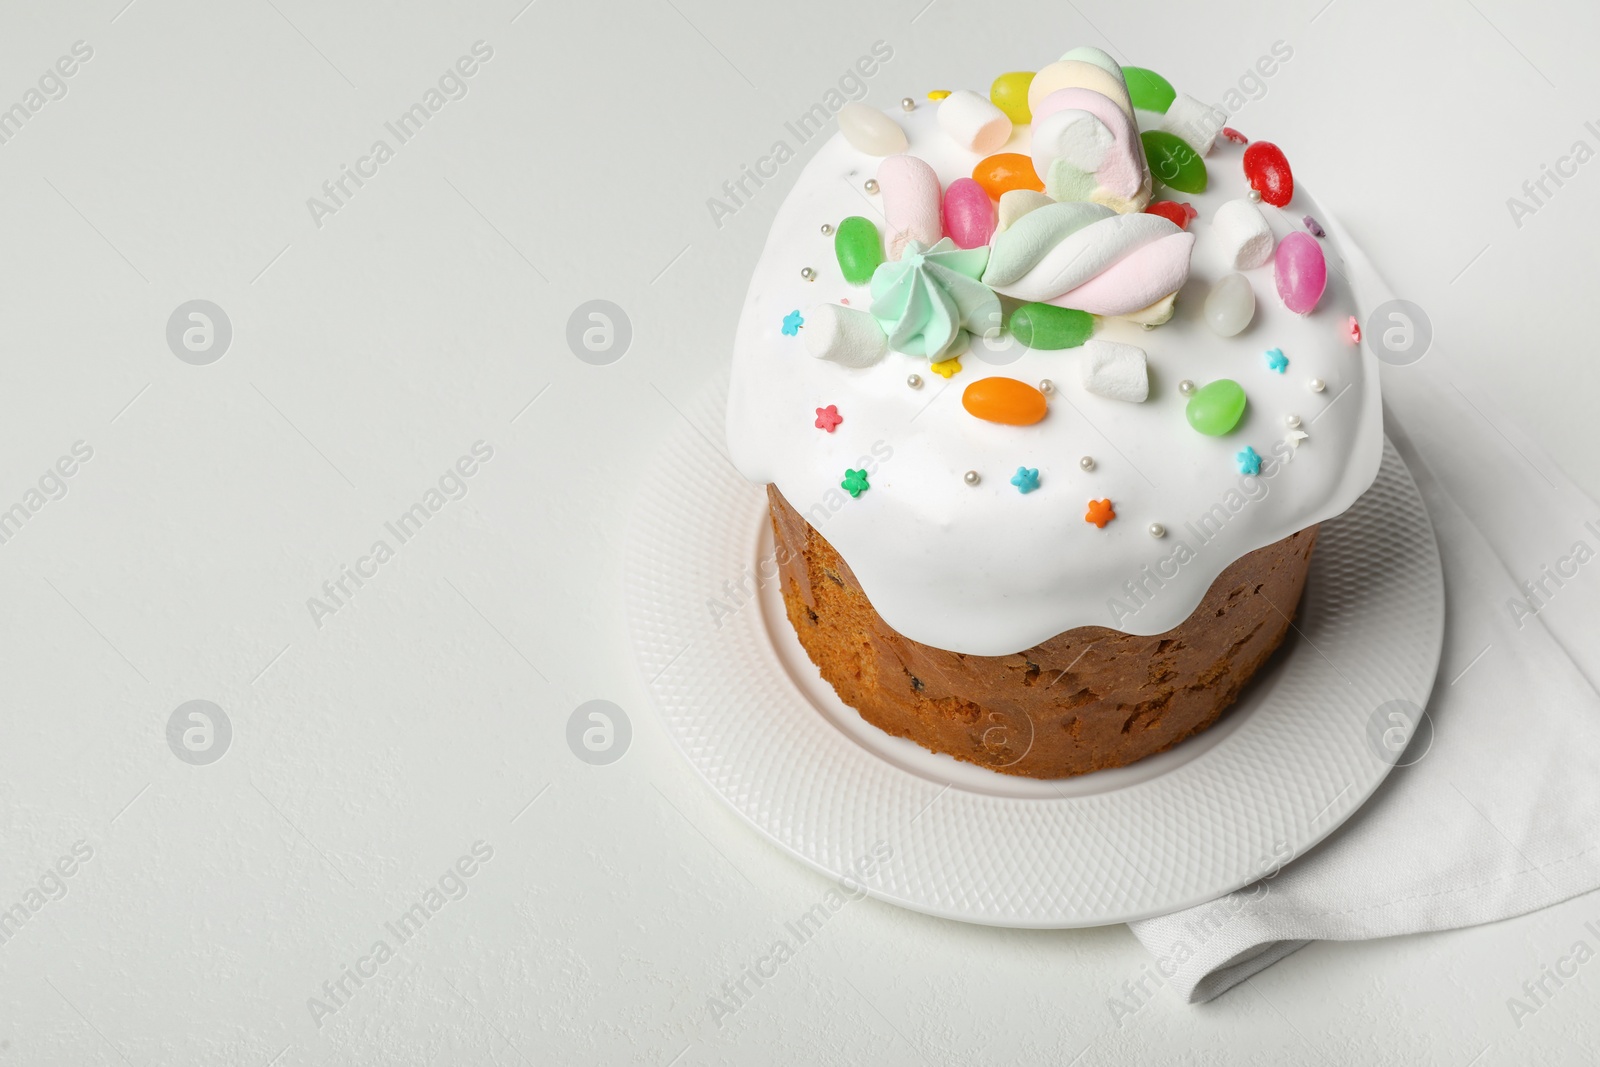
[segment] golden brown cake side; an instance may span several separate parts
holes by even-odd
[[[769,484],[768,493],[786,612],[811,660],[842,699],[875,726],[939,752],[1004,773],[1042,778],[1064,777],[1128,764],[1166,749],[1214,723],[1283,640],[1303,590],[1318,529],[1314,526],[1242,557],[1224,570],[1188,619],[1163,635],[1135,636],[1099,626],[1071,629],[1019,654],[995,657],[961,655],[910,641],[889,627],[877,614],[848,567],[830,544]]]

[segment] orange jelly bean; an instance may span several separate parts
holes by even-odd
[[[972,172],[972,176],[993,200],[998,200],[1003,193],[1018,189],[1024,189],[1043,192],[1044,187],[1036,173],[1030,156],[1017,153],[1002,153],[989,156],[979,162]]]
[[[1031,425],[1043,419],[1047,413],[1047,400],[1044,394],[1027,383],[1007,377],[987,377],[971,383],[963,392],[962,401],[964,408],[975,417],[997,423],[1012,425]]]

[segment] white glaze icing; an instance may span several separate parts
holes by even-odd
[[[1209,191],[1196,196],[1158,189],[1158,199],[1187,200],[1198,209],[1191,271],[1171,322],[1148,331],[1125,319],[1099,319],[1094,337],[1137,346],[1148,354],[1150,397],[1138,404],[1093,395],[1082,387],[1084,350],[1031,351],[1010,337],[974,338],[949,381],[930,371],[928,360],[892,351],[871,367],[853,368],[809,357],[803,338],[782,335],[783,316],[827,301],[867,310],[869,287],[845,284],[821,224],[861,214],[886,231],[879,201],[862,189],[880,163],[836,136],[820,148],[779,210],[750,287],[736,338],[726,431],[733,463],[751,481],[773,484],[840,551],[885,622],[910,639],[964,654],[999,655],[1021,651],[1072,627],[1098,625],[1143,635],[1162,633],[1188,618],[1218,574],[1238,557],[1346,510],[1372,482],[1381,459],[1382,435],[1376,359],[1347,338],[1346,321],[1359,313],[1335,242],[1321,240],[1330,265],[1328,291],[1310,316],[1291,314],[1277,297],[1270,264],[1246,272],[1258,299],[1255,320],[1238,337],[1220,338],[1206,326],[1201,309],[1212,284],[1235,269],[1208,227],[1217,207],[1246,193],[1241,146],[1222,142],[1207,160]],[[1046,419],[1022,428],[980,421],[961,406],[962,389],[987,375],[1054,383]],[[1188,426],[1180,379],[1201,385],[1223,377],[1239,381],[1250,401],[1238,428],[1224,437],[1206,437]],[[929,162],[943,183],[969,175],[980,156],[957,145],[938,125],[933,106],[894,116],[906,130],[909,154]],[[1302,227],[1303,214],[1324,215],[1297,174],[1294,200],[1285,210],[1261,205],[1277,239]],[[1240,476],[1235,456],[1248,445],[1270,461],[1260,479]],[[1118,516],[1102,530],[1084,520],[1089,500],[1110,498]],[[871,487],[853,500],[839,487],[846,469],[868,469]],[[831,435],[814,427],[815,408],[835,404],[844,421]],[[1039,489],[1023,495],[1008,481],[1019,466],[1039,469]],[[1028,155],[1030,128],[1023,125],[1000,150]],[[1269,369],[1265,351],[1276,346],[1291,362],[1282,376]],[[1139,112],[1140,128],[1157,128],[1161,117]],[[962,479],[969,469],[982,475],[976,487]],[[1166,527],[1164,539],[1150,536],[1152,522]],[[1320,394],[1307,385],[1315,377],[1328,383]],[[1286,429],[1288,415],[1300,415],[1299,430]]]

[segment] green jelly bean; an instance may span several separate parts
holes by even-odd
[[[1091,337],[1094,327],[1094,317],[1087,312],[1043,303],[1030,303],[1018,307],[1010,317],[1009,328],[1014,337],[1025,346],[1039,350],[1057,350],[1078,347]]]
[[[857,215],[843,219],[836,229],[834,245],[839,266],[846,281],[854,286],[869,283],[878,266],[885,261],[879,231],[871,220]]]
[[[1165,113],[1176,99],[1176,90],[1164,77],[1149,69],[1125,65],[1122,69],[1133,107],[1144,110]]]
[[[1244,390],[1237,382],[1230,379],[1219,379],[1200,388],[1190,396],[1186,406],[1186,417],[1192,428],[1201,433],[1212,436],[1226,435],[1236,427],[1245,410],[1247,399]]]
[[[1176,191],[1193,194],[1204,193],[1208,183],[1208,176],[1204,162],[1188,144],[1174,134],[1158,130],[1150,130],[1140,133],[1151,173],[1156,179]]]

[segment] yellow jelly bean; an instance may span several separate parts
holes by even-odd
[[[1014,125],[1024,125],[1031,123],[1031,112],[1029,104],[1029,88],[1035,76],[1034,72],[1008,72],[997,77],[990,88],[990,100],[1010,118]]]
[[[972,177],[994,200],[998,200],[1004,192],[1020,189],[1042,192],[1045,188],[1035,170],[1032,159],[1027,155],[1016,153],[1001,153],[986,157],[973,168]]]

